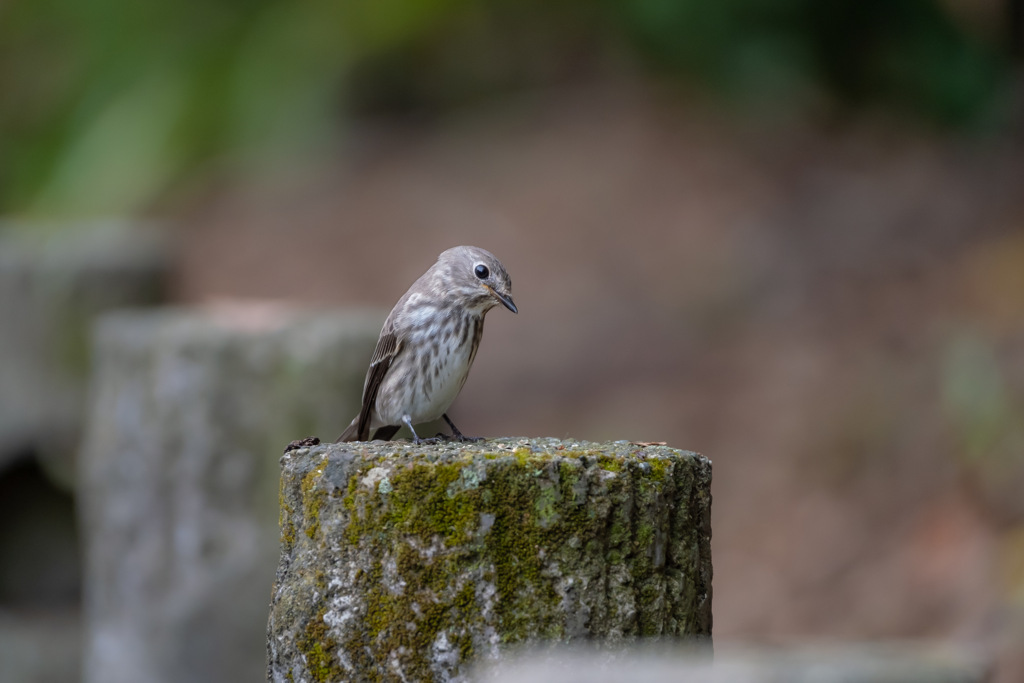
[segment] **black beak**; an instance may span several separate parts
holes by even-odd
[[[498,301],[512,312],[517,314],[518,310],[514,302],[510,296],[503,294],[492,288],[488,287],[491,293]]]

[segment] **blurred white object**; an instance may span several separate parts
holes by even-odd
[[[713,656],[709,649],[662,646],[648,647],[641,646],[622,652],[568,648],[524,652],[482,670],[475,678],[476,683],[684,683],[981,683],[990,680],[991,664],[986,656],[967,647],[945,644],[911,644],[893,643],[804,646],[795,648],[757,649],[716,648]]]

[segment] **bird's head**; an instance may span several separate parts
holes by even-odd
[[[458,246],[445,251],[439,256],[437,266],[442,275],[443,287],[447,290],[444,295],[456,297],[465,308],[483,313],[500,303],[514,313],[519,312],[511,296],[511,279],[501,262],[490,252],[481,248],[470,246]]]

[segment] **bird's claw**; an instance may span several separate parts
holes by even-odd
[[[447,442],[451,441],[465,443],[474,443],[483,441],[484,437],[472,437],[466,436],[460,433],[455,433],[451,435],[448,435],[441,432],[438,432],[435,438],[443,442]]]

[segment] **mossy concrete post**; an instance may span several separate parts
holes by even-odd
[[[91,405],[78,479],[84,557],[84,682],[89,683],[143,683],[251,681],[264,677],[266,606],[278,559],[278,445],[303,434],[339,432],[357,410],[366,367],[384,317],[383,312],[304,311],[280,306],[242,304],[208,309],[175,309],[115,313],[101,319],[95,338],[95,366]]]
[[[617,645],[638,637],[711,638],[710,461],[699,455],[662,446],[505,438],[469,444],[412,445],[406,442],[346,443],[302,449],[284,454],[280,499],[281,553],[268,624],[268,679],[274,683],[322,683],[328,681],[466,681],[475,662],[495,659],[509,646],[541,642],[585,641]]]

